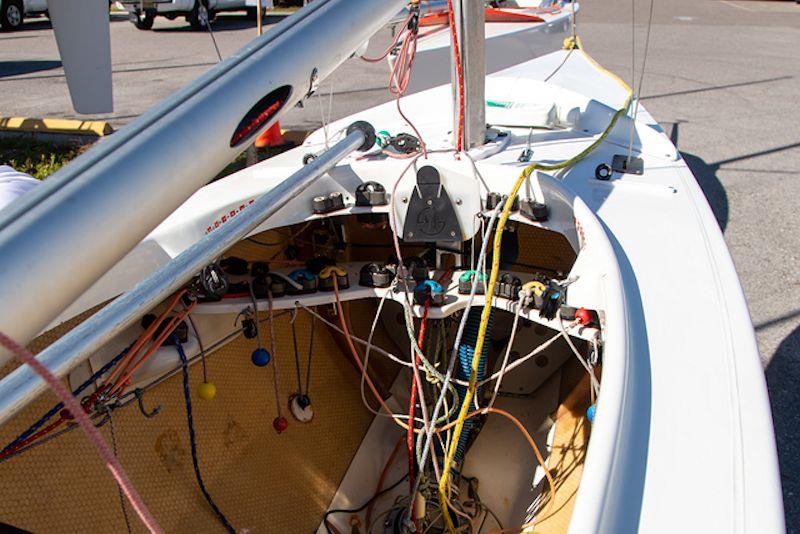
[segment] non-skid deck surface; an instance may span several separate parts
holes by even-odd
[[[582,473],[590,431],[590,426],[585,415],[588,404],[588,377],[583,372],[583,376],[574,388],[566,389],[572,382],[576,372],[573,365],[571,371],[562,374],[562,391],[567,390],[572,392],[561,404],[555,416],[555,429],[551,452],[547,464],[555,481],[556,497],[554,505],[550,509],[546,503],[541,514],[544,520],[537,524],[533,530],[538,534],[561,534],[567,532],[569,526]]]
[[[286,412],[287,396],[297,388],[288,316],[276,319],[277,359],[280,371],[281,401],[291,425],[283,435],[277,435],[271,427],[277,409],[272,382],[272,366],[256,369],[249,360],[255,343],[240,338],[208,358],[209,377],[219,389],[213,401],[202,401],[193,393],[202,376],[200,365],[190,367],[195,425],[199,444],[199,460],[208,490],[236,528],[255,532],[310,532],[317,526],[372,418],[359,399],[357,375],[326,329],[316,328],[310,391],[316,414],[311,424],[296,423]],[[0,521],[35,532],[126,532],[118,491],[112,479],[80,431],[75,431],[0,465]],[[143,418],[135,403],[114,413],[119,458],[150,509],[167,532],[223,532],[200,492],[193,475],[180,373],[145,395],[146,407],[162,406],[161,414],[152,419]],[[0,430],[2,447],[56,402],[49,392]],[[300,314],[297,326],[299,347],[308,347],[308,315]],[[131,509],[127,509],[134,532],[144,531]],[[52,335],[33,346],[37,351],[52,340]],[[110,442],[108,424],[101,430]]]

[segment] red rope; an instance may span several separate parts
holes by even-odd
[[[427,150],[426,145],[420,133],[414,124],[405,114],[401,108],[400,98],[405,95],[408,88],[416,54],[419,34],[417,28],[408,31],[390,73],[389,82],[389,91],[396,96],[396,104],[398,112],[405,122],[409,124],[415,135],[419,140],[423,155],[427,156]]]
[[[79,425],[98,454],[104,462],[140,519],[150,532],[159,533],[164,532],[151,514],[115,456],[101,436],[77,399],[68,391],[63,382],[54,375],[25,348],[4,334],[0,331],[0,344],[13,353],[19,361],[30,366],[48,385],[60,400]]]
[[[417,370],[421,362],[419,354],[416,350],[414,350],[412,382],[409,410],[409,424],[406,438],[407,444],[409,468],[409,478],[410,492],[413,492],[415,481],[415,465],[414,442],[414,423],[417,392],[417,388],[422,386],[417,384],[416,377],[418,375]],[[430,305],[430,297],[425,302],[423,314],[421,319],[420,328],[418,335],[417,344],[421,350],[423,349],[426,330],[427,319]],[[418,521],[414,518],[414,523],[417,531],[419,531]],[[415,495],[410,495],[411,500],[415,498]]]
[[[465,101],[464,79],[460,51],[454,12],[452,0],[448,0],[448,14],[456,65],[458,92],[458,117],[456,147],[457,152],[461,152],[463,147],[464,117]]]
[[[374,58],[369,58],[361,55],[361,59],[367,62],[376,63],[381,61],[386,58],[397,45],[400,39],[403,35],[404,31],[400,30],[397,34],[387,49],[379,56]],[[412,11],[405,20],[402,25],[406,29],[414,14]]]
[[[12,447],[0,453],[0,460],[4,459],[14,454],[31,443],[49,434],[61,425],[66,419],[62,413],[60,417],[40,430],[21,441]]]

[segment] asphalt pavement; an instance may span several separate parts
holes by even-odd
[[[800,5],[790,1],[726,0],[656,0],[642,91],[642,102],[671,136],[702,186],[724,234],[747,296],[767,378],[775,425],[789,532],[800,532],[800,263],[800,236],[796,206],[800,198]],[[153,32],[138,31],[121,15],[113,15],[111,25],[115,112],[101,117],[118,128],[218,62],[209,34],[190,31],[182,20],[157,19]],[[78,117],[71,108],[53,34],[46,19],[34,19],[21,32],[0,34],[0,116]],[[605,66],[630,81],[632,60],[637,66],[637,79],[644,55],[650,0],[585,0],[578,19],[579,33],[587,50]],[[390,99],[386,89],[388,72],[385,64],[372,65],[350,59],[302,109],[293,109],[283,122],[285,127],[308,129],[320,126],[323,116],[336,119]],[[220,15],[212,28],[223,58],[228,56],[255,36],[255,24],[240,15]],[[369,45],[376,52],[384,46],[390,35],[384,30]],[[333,108],[328,107],[330,91],[335,95]],[[632,16],[636,22],[633,36]]]

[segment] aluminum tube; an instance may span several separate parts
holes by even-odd
[[[253,204],[213,232],[208,234],[126,293],[69,332],[38,355],[37,359],[57,376],[62,377],[160,302],[168,295],[179,289],[204,267],[282,208],[288,200],[300,194],[312,183],[332,168],[345,157],[364,145],[366,137],[361,130],[355,129],[335,145],[272,189],[258,197]],[[28,366],[21,366],[0,381],[0,424],[6,421],[48,388],[45,382]]]
[[[327,77],[404,6],[406,0],[316,0],[265,33],[162,103],[101,142],[0,213],[0,330],[25,345],[187,199],[209,181],[254,139],[255,135],[279,119],[281,114],[301,100],[317,82]],[[291,88],[277,111],[262,110],[269,119],[261,123],[258,105],[266,96],[283,87]],[[231,143],[243,125],[253,125],[240,144]],[[6,350],[0,350],[0,367],[7,362],[10,356]]]

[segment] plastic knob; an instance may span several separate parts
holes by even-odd
[[[271,357],[269,353],[265,348],[259,348],[254,350],[251,356],[251,360],[253,364],[259,367],[263,367],[269,364]]]
[[[285,431],[288,427],[288,420],[280,415],[273,420],[273,426],[277,433],[279,434]]]
[[[592,321],[592,317],[590,312],[586,308],[581,307],[576,310],[575,315],[576,320],[582,325],[588,325]]]
[[[201,399],[206,400],[212,400],[216,395],[216,387],[213,383],[209,382],[203,382],[197,386],[197,394]]]

